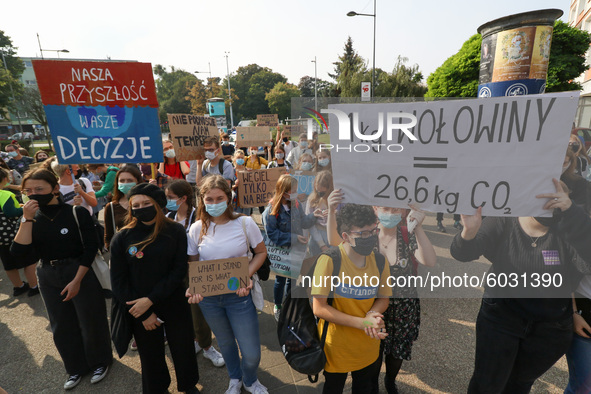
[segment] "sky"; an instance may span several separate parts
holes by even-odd
[[[43,49],[69,49],[69,53],[59,55],[64,59],[107,59],[134,60],[205,73],[197,75],[202,79],[207,78],[210,64],[212,76],[224,78],[227,73],[225,52],[228,52],[228,69],[232,74],[239,67],[254,63],[269,68],[287,77],[288,81],[296,85],[305,74],[314,77],[314,60],[316,56],[318,78],[329,80],[334,68],[333,64],[343,52],[347,37],[352,36],[354,49],[372,66],[373,18],[366,16],[347,17],[349,11],[372,14],[374,0],[220,0],[212,1],[192,0],[145,1],[105,0],[98,2],[33,0],[4,2],[0,27],[13,41],[19,56],[28,57],[40,56],[37,32]],[[547,8],[558,8],[565,12],[561,20],[567,21],[570,1],[530,0],[497,0],[493,1],[471,0],[377,0],[376,37],[376,67],[391,72],[399,56],[407,57],[409,65],[417,64],[426,78],[450,56],[457,52],[463,43],[484,23],[511,14]],[[56,52],[44,52],[45,57],[56,57]]]

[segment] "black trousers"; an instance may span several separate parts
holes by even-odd
[[[438,221],[442,221],[443,219],[443,212],[438,212],[436,216],[436,220]],[[453,216],[453,220],[456,221],[460,221],[460,215],[458,214],[454,214]]]
[[[110,332],[107,318],[106,305],[102,288],[92,269],[89,270],[82,280],[79,293],[71,300],[67,302],[63,302],[64,297],[60,293],[75,276],[80,265],[74,261],[68,264],[55,267],[40,264],[37,268],[37,274],[39,282],[39,288],[49,316],[54,342],[63,361],[68,374],[85,374],[101,366],[111,365],[112,359],[112,353]]]
[[[528,320],[519,315],[507,306],[503,304],[502,300],[483,298],[476,324],[476,345],[475,368],[467,393],[503,393],[512,394],[529,393],[535,380],[548,370],[568,350],[573,334],[573,319],[570,314],[561,321],[548,322]]]
[[[171,381],[165,357],[164,328],[166,329],[166,334],[176,374],[178,391],[187,391],[196,386],[199,379],[199,375],[194,346],[194,335],[190,308],[184,296],[184,290],[180,288],[167,299],[153,306],[154,311],[159,318],[166,322],[154,330],[146,331],[140,319],[134,319],[133,329],[142,367],[142,380],[143,394],[161,394],[166,392]]]
[[[371,392],[376,373],[376,370],[378,374],[381,367],[381,356],[376,361],[364,368],[356,371],[351,371],[352,379],[352,394],[366,394]],[[333,373],[324,371],[325,382],[322,393],[325,394],[340,394],[343,392],[348,373]]]

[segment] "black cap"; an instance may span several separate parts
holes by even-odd
[[[161,208],[165,208],[167,204],[167,201],[165,193],[163,190],[155,185],[148,183],[140,183],[132,188],[129,193],[128,198],[130,198],[135,195],[145,195],[152,198]]]

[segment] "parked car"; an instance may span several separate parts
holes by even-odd
[[[32,140],[35,138],[34,134],[29,132],[26,132],[22,133],[20,132],[8,137],[8,139],[13,140]]]

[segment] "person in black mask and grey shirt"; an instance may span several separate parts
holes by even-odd
[[[91,267],[98,248],[98,241],[91,216],[85,208],[80,206],[73,207],[64,203],[59,197],[59,186],[54,173],[44,169],[38,169],[27,173],[22,180],[22,192],[30,198],[23,208],[23,214],[17,234],[11,247],[11,253],[18,257],[33,256],[41,261],[37,269],[40,290],[48,313],[55,344],[61,356],[69,376],[64,386],[66,390],[72,389],[80,382],[82,375],[92,372],[91,383],[97,383],[104,378],[112,361],[111,340],[102,288]]]
[[[569,199],[554,179],[557,193],[544,208],[556,208],[552,217],[488,217],[483,220],[480,207],[474,215],[462,215],[463,230],[455,236],[450,249],[452,256],[459,261],[477,260],[483,254],[492,264],[488,275],[495,274],[497,279],[505,276],[508,280],[505,288],[488,281],[476,325],[476,347],[475,368],[467,393],[528,393],[536,379],[548,370],[569,348],[573,332],[573,314],[571,294],[576,288],[583,274],[591,274],[591,262],[582,260],[567,241],[558,226],[562,213],[570,204],[562,206],[552,205]]]

